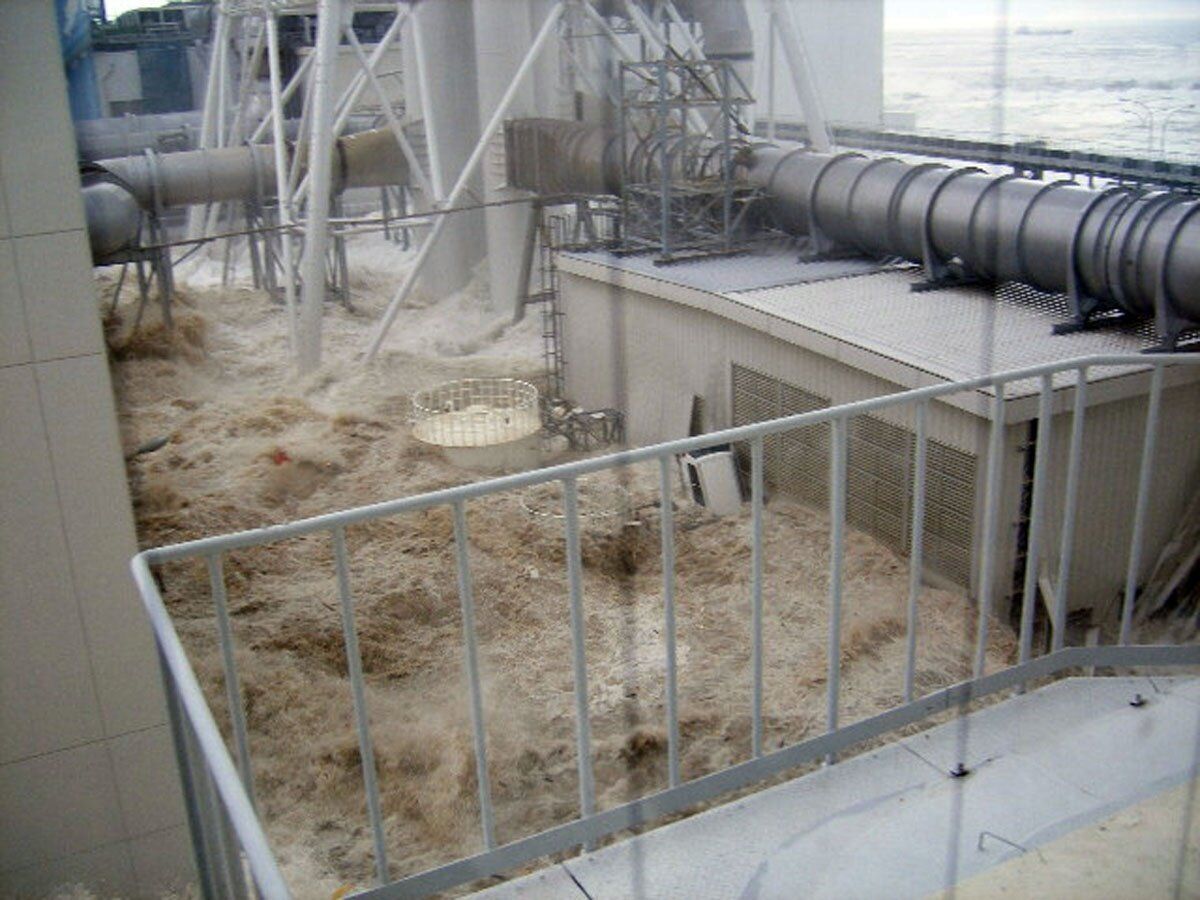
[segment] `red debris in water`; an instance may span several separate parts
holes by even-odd
[[[279,465],[291,461],[290,457],[284,449],[276,449],[271,457],[274,464]]]

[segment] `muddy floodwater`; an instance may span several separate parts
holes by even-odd
[[[152,546],[275,523],[476,480],[480,473],[457,469],[410,434],[409,399],[414,390],[462,377],[540,375],[540,324],[535,317],[513,326],[478,313],[478,291],[403,311],[377,365],[366,371],[357,360],[397,274],[355,264],[354,309],[327,308],[323,370],[300,380],[289,374],[283,309],[262,291],[194,282],[181,290],[175,332],[167,333],[148,312],[138,333],[131,332],[136,303],[129,289],[107,323],[123,435],[141,545]],[[369,886],[373,865],[329,538],[318,535],[231,554],[224,565],[249,731],[257,803],[280,861],[301,896],[328,897],[342,885]],[[436,509],[347,528],[349,563],[393,878],[482,849],[450,511]],[[564,534],[557,486],[549,485],[469,503],[467,514],[497,836],[502,843],[566,821],[579,813]],[[596,791],[602,809],[667,786],[658,468],[631,467],[580,481],[584,607]],[[719,519],[675,492],[681,769],[686,780],[748,758],[750,750],[750,512]],[[826,514],[782,497],[769,497],[764,514],[765,745],[772,749],[825,729],[828,527]],[[851,531],[846,546],[841,721],[853,721],[902,702],[908,564],[872,539]],[[221,726],[229,728],[207,571],[196,562],[161,570],[165,599]],[[969,677],[974,624],[962,594],[928,588],[921,594],[916,683],[919,694]],[[1001,667],[1015,656],[1011,630],[993,622],[989,667]],[[136,449],[165,438],[163,447],[137,455]],[[547,463],[572,457],[552,447]]]

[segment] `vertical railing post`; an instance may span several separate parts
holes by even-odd
[[[184,734],[189,746],[188,753],[195,762],[193,773],[195,777],[195,796],[200,826],[206,851],[206,858],[214,897],[223,900],[234,897],[235,893],[232,883],[228,843],[221,831],[219,801],[213,788],[212,778],[205,756],[197,738],[189,723],[185,723]]]
[[[248,796],[254,804],[254,783],[242,694],[235,659],[233,634],[229,615],[222,560],[218,553],[206,558],[212,596],[215,606],[226,691],[240,772]]]
[[[915,411],[916,423],[914,457],[914,473],[911,522],[909,589],[906,623],[906,652],[904,698],[906,703],[912,702],[914,695],[919,596],[922,583],[923,557],[923,537],[925,512],[928,446],[928,401],[919,401]]]
[[[988,446],[987,471],[985,485],[978,594],[978,616],[974,675],[976,679],[983,677],[986,667],[986,655],[993,595],[993,584],[999,525],[1003,445],[1005,418],[1005,383],[995,384],[991,407],[991,423]]]
[[[161,648],[156,646],[160,670],[163,680],[166,704],[181,785],[201,897],[210,900],[217,895],[212,876],[210,856],[207,845],[199,800],[199,787],[196,776],[196,764],[203,765],[203,761],[195,759],[192,754],[192,743],[188,736],[184,710],[178,696],[176,682]]]
[[[1160,413],[1164,374],[1164,365],[1158,362],[1154,367],[1147,410],[1139,472],[1138,485],[1125,586],[1119,640],[1122,645],[1130,643],[1132,632],[1132,622],[1142,556],[1145,522],[1148,510]]]
[[[354,711],[368,812],[373,835],[377,878],[381,885],[388,882],[389,876],[373,746],[370,734],[369,716],[366,704],[361,658],[354,619],[353,600],[350,584],[344,528],[339,524],[331,529],[333,544],[347,667],[352,690]]]
[[[1087,378],[1087,366],[1078,368],[1073,411],[1073,417],[1068,455],[1064,513],[1061,532],[1059,562],[1055,592],[1052,651],[1057,651],[1063,648],[1065,641],[1066,618],[1078,496],[1086,408]]]
[[[841,610],[843,586],[844,541],[845,534],[848,421],[844,415],[833,420],[830,471],[830,505],[831,537],[829,581],[828,591],[829,609],[827,696],[827,732],[837,731],[840,684]],[[833,754],[826,758],[827,763],[833,763]]]
[[[764,441],[761,436],[756,436],[751,443],[751,511],[752,525],[751,542],[752,592],[751,615],[752,645],[752,757],[757,758],[762,755],[763,721],[763,600],[762,595],[763,569],[762,544]]]
[[[474,610],[473,591],[470,573],[469,552],[464,505],[461,500],[453,504],[453,515],[458,585],[463,626],[465,665],[470,701],[470,708],[482,832],[485,848],[490,851],[496,846],[492,803],[486,751],[486,740]]]
[[[248,896],[244,866],[241,851],[226,810],[214,782],[210,778],[209,782],[210,794],[210,804],[213,811],[214,826],[218,842],[221,848],[226,888],[232,900],[247,900]]]
[[[659,458],[660,470],[660,517],[664,618],[665,664],[665,697],[668,744],[668,785],[673,788],[679,784],[679,738],[677,696],[676,626],[674,585],[675,563],[674,530],[672,495],[672,456],[664,456]]]
[[[1042,377],[1040,393],[1032,493],[1030,504],[1030,517],[1026,539],[1026,557],[1021,606],[1019,640],[1019,664],[1029,661],[1032,651],[1032,638],[1038,588],[1038,571],[1040,564],[1040,546],[1042,537],[1047,475],[1052,444],[1053,398],[1053,374],[1047,374]]]
[[[574,478],[563,479],[565,531],[569,589],[570,620],[576,713],[577,759],[579,783],[581,818],[587,818],[595,812],[594,781],[591,754],[591,742],[585,644],[585,621],[582,602],[582,571],[578,517],[577,483]]]

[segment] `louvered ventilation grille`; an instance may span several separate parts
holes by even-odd
[[[906,555],[910,544],[910,533],[915,437],[911,431],[871,416],[858,416],[850,421],[847,454],[847,523],[874,536],[888,546]],[[928,446],[927,482],[924,547],[927,565],[960,585],[969,584],[977,459],[971,455],[930,439]],[[764,480],[767,488],[826,509],[829,502],[829,425],[822,423],[764,439]],[[737,426],[829,407],[829,399],[736,364],[732,368],[733,424]],[[743,450],[743,467],[748,469],[748,458]]]

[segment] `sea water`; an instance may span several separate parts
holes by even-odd
[[[1055,147],[1167,159],[1178,162],[1200,162],[1200,1],[1195,16],[1170,20],[1064,23],[1018,31],[1020,24],[957,30],[889,29],[885,34],[884,109],[916,115],[916,132],[971,139],[1013,141],[1044,141]]]

